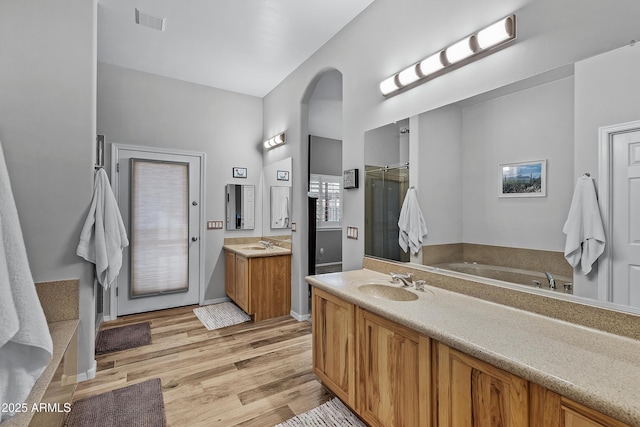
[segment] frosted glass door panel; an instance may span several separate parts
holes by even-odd
[[[135,298],[157,295],[163,293],[186,292],[189,287],[189,171],[188,164],[131,159],[132,164],[131,195],[131,276],[130,297]]]

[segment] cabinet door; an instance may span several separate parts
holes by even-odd
[[[355,306],[314,287],[312,304],[313,364],[314,372],[324,384],[328,388],[337,396],[346,403],[355,408],[355,331],[354,320]]]
[[[235,269],[236,297],[236,302],[240,308],[249,314],[252,314],[248,303],[249,299],[249,264],[248,259],[240,255],[236,255]]]
[[[232,300],[236,301],[236,289],[235,266],[235,260],[236,258],[235,253],[226,250],[225,255],[225,292]]]
[[[358,410],[363,419],[373,426],[391,427],[396,426],[411,426],[422,427],[431,425],[430,414],[431,401],[430,348],[429,338],[409,329],[359,308],[357,308],[357,323],[358,344],[357,348],[358,372]]]
[[[481,361],[450,348],[439,342],[437,347],[438,373],[438,425],[445,427],[482,427],[487,426],[520,427],[528,426],[528,382],[521,378],[501,370]]]
[[[547,389],[531,382],[530,387],[531,415],[530,418],[530,427],[629,427],[628,425],[582,405]]]

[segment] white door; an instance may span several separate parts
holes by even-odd
[[[612,276],[612,298],[615,303],[640,307],[640,129],[632,132],[621,133],[613,135],[611,150],[612,158],[611,171],[612,185],[611,210],[612,226],[611,230]]]
[[[117,179],[115,184],[118,202],[131,244],[123,253],[123,265],[117,283],[116,293],[117,316],[199,303],[200,287],[200,259],[201,243],[200,239],[201,187],[201,156],[135,147],[117,146],[113,150]]]

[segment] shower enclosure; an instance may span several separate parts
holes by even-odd
[[[365,166],[365,255],[405,262],[410,262],[410,255],[401,249],[398,242],[399,232],[398,221],[403,201],[409,187],[409,165],[405,164],[393,166]]]

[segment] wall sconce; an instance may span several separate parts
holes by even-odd
[[[264,147],[268,149],[281,145],[285,143],[285,133],[283,132],[269,139],[264,142]]]
[[[516,38],[516,15],[512,14],[477,32],[406,68],[381,82],[380,89],[383,95],[387,96],[395,92],[431,79],[495,51],[499,47]]]

